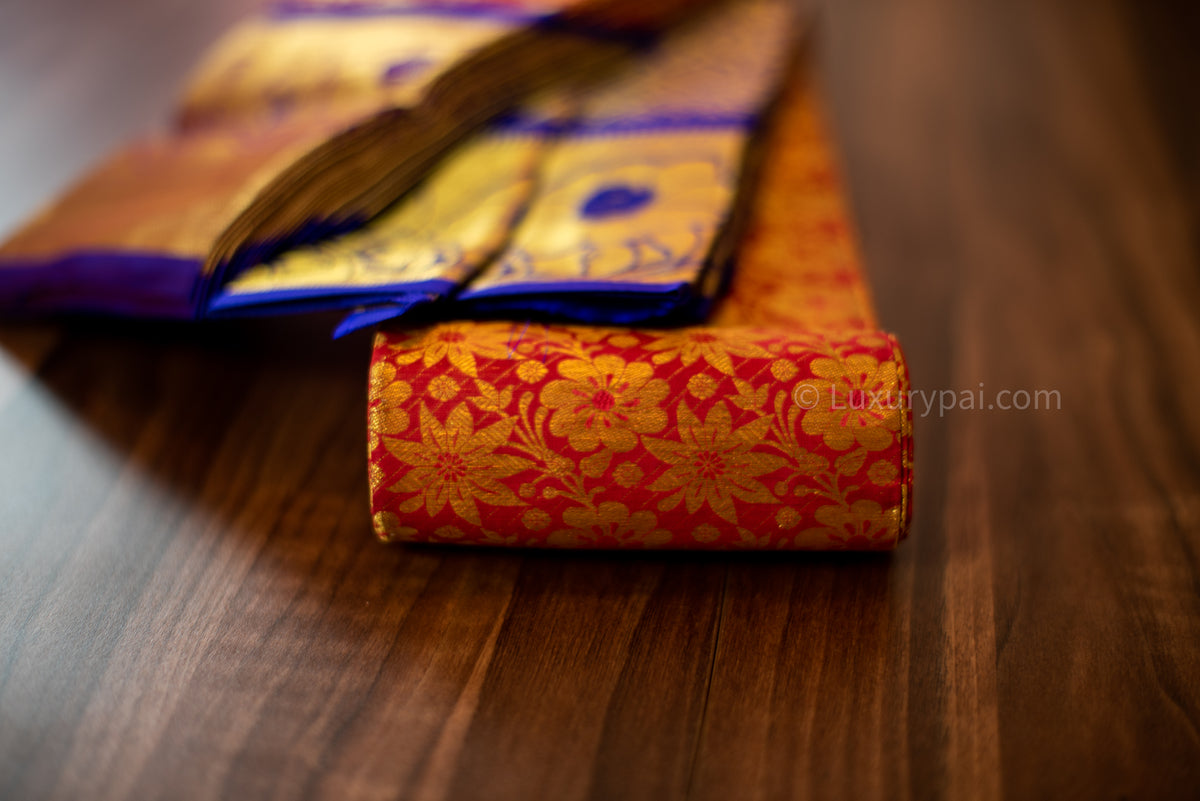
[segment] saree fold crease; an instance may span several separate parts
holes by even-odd
[[[907,367],[895,339],[878,330],[863,280],[831,153],[822,133],[818,101],[799,75],[784,98],[766,149],[767,162],[730,287],[704,326],[645,328],[460,320],[424,328],[383,330],[376,336],[369,387],[369,472],[374,527],[383,540],[579,548],[889,550],[906,536],[911,516],[912,436]]]

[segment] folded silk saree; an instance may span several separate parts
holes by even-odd
[[[25,313],[82,311],[156,317],[205,317],[346,308],[342,330],[393,320],[376,338],[370,376],[369,471],[374,529],[385,540],[575,547],[884,549],[904,538],[911,512],[911,433],[905,365],[895,340],[876,329],[815,99],[798,69],[788,70],[793,25],[786,2],[745,0],[731,3],[288,3],[236,30],[215,49],[192,80],[172,130],[122,150],[0,248],[0,306]]]
[[[290,248],[360,227],[409,191],[464,137],[549,85],[591,79],[653,43],[658,31],[701,0],[646,3],[629,0],[528,0],[524,2],[381,0],[374,2],[285,2],[235,29],[217,45],[192,78],[172,126],[129,145],[105,161],[0,247],[0,308],[26,313],[85,312],[172,318],[209,317],[211,301],[227,279]],[[369,286],[307,296],[306,309],[391,299]]]
[[[359,298],[361,307],[347,318],[342,330],[400,315],[448,313],[460,316],[533,316],[577,322],[654,323],[702,319],[728,272],[732,246],[743,224],[758,155],[756,132],[780,86],[792,37],[790,8],[778,0],[753,0],[720,5],[644,45],[635,63],[585,87],[542,93],[452,152],[414,191],[353,235],[294,249],[239,274],[223,286],[208,308],[214,312],[280,310],[290,304],[328,303],[333,297]]]

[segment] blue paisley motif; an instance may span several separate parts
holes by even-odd
[[[633,186],[626,184],[615,184],[603,186],[590,195],[580,209],[581,216],[588,219],[599,219],[632,213],[641,209],[653,201],[655,192],[650,188]]]

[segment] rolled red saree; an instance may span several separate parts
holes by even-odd
[[[801,81],[786,96],[767,148],[764,178],[731,286],[707,326],[675,329],[637,329],[510,322],[452,322],[417,330],[386,330],[376,337],[370,377],[369,475],[375,532],[384,540],[588,548],[890,549],[906,536],[911,514],[912,435],[906,363],[894,338],[878,330],[864,285],[831,155],[820,128],[816,99]]]

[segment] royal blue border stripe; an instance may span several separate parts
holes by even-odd
[[[694,130],[748,130],[758,123],[761,115],[750,113],[693,112],[685,111],[620,118],[563,120],[529,120],[514,116],[503,118],[492,125],[493,130],[501,133],[530,134],[570,137],[583,137],[668,131],[675,132]]]
[[[196,289],[201,280],[202,259],[160,253],[109,250],[85,250],[69,252],[45,259],[6,260],[0,263],[0,307],[17,311],[72,312],[79,311],[174,318],[194,318],[197,312]]]
[[[416,307],[429,302],[428,298],[419,298],[411,298],[395,299],[389,302],[358,309],[345,316],[335,328],[332,335],[336,339],[358,330],[372,326],[402,316]]]
[[[642,295],[651,294],[664,294],[685,291],[692,287],[691,282],[677,282],[658,284],[612,281],[526,282],[516,283],[473,289],[469,286],[455,297],[459,300],[468,301],[476,298],[507,297],[522,295],[544,295],[551,294],[568,296],[580,293],[594,292]]]
[[[353,2],[333,4],[309,3],[298,0],[284,0],[271,5],[267,11],[269,17],[281,20],[313,18],[360,18],[405,16],[410,17],[432,17],[476,19],[523,24],[540,22],[553,16],[553,12],[533,12],[507,8],[484,2],[447,5],[433,3],[404,6],[383,6],[365,2]]]
[[[239,310],[255,307],[286,306],[293,309],[302,306],[307,309],[328,308],[342,308],[393,299],[410,294],[418,295],[443,295],[450,292],[459,285],[454,282],[442,279],[433,279],[425,281],[353,287],[332,285],[304,287],[263,292],[245,293],[215,294],[207,308],[208,313],[234,313]]]

